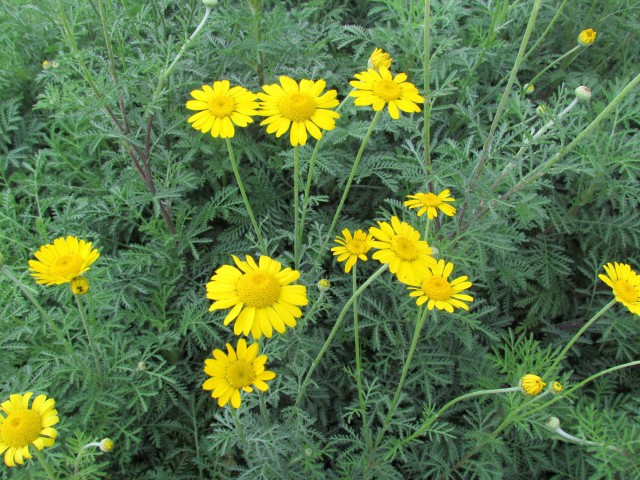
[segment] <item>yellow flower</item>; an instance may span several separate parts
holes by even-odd
[[[447,277],[452,273],[454,266],[452,263],[439,260],[436,266],[428,268],[428,273],[416,282],[408,282],[411,297],[417,297],[416,304],[420,306],[426,303],[429,310],[435,308],[453,313],[454,307],[469,310],[469,306],[465,302],[473,302],[473,297],[460,293],[472,286],[467,276],[461,276],[450,282]]]
[[[373,52],[370,56],[368,62],[368,68],[378,69],[382,67],[389,69],[393,60],[388,53],[379,48],[375,48]]]
[[[333,130],[335,126],[335,119],[341,117],[338,113],[329,109],[336,107],[339,103],[336,90],[330,90],[323,94],[322,93],[327,83],[323,80],[314,81],[306,79],[301,80],[299,84],[294,80],[286,76],[280,76],[280,84],[265,85],[261,88],[265,91],[257,94],[259,99],[262,100],[258,114],[267,117],[259,125],[267,125],[267,133],[274,134],[278,138],[290,130],[290,142],[292,146],[305,145],[308,137],[307,132],[318,141],[322,135],[321,130]]]
[[[578,38],[578,43],[584,46],[588,46],[592,44],[595,40],[597,35],[596,31],[590,28],[590,29],[583,30],[579,35]]]
[[[358,79],[349,83],[356,89],[348,95],[355,97],[354,105],[361,106],[371,105],[374,111],[382,111],[387,104],[390,116],[394,119],[399,119],[399,111],[408,112],[421,112],[419,105],[425,101],[414,85],[406,81],[408,76],[404,73],[400,73],[393,78],[389,70],[380,66],[379,70],[369,69],[354,76]]]
[[[213,88],[208,85],[203,85],[201,90],[192,90],[191,95],[194,99],[186,102],[186,108],[198,112],[187,119],[193,128],[204,133],[210,132],[212,137],[231,138],[235,135],[234,124],[240,127],[245,127],[253,121],[252,116],[257,114],[256,110],[258,106],[255,94],[240,86],[231,87],[228,80],[213,82]]]
[[[23,395],[17,394],[12,394],[9,399],[1,404],[1,409],[7,417],[0,413],[0,454],[4,453],[4,460],[7,466],[11,467],[24,463],[24,459],[32,459],[29,449],[30,444],[39,450],[53,445],[58,433],[52,426],[59,422],[58,412],[54,409],[55,403],[54,399],[49,399],[44,395],[37,396],[29,408],[29,402],[34,393],[28,392]]]
[[[535,396],[541,393],[546,385],[538,375],[528,374],[524,375],[520,381],[519,385],[523,393],[531,396]]]
[[[431,192],[425,193],[419,193],[407,196],[408,200],[404,202],[404,205],[412,209],[419,209],[416,215],[421,216],[426,212],[429,219],[435,219],[438,215],[437,209],[438,209],[448,216],[453,216],[456,212],[456,208],[445,202],[454,202],[456,198],[450,197],[450,192],[447,188],[437,195]]]
[[[420,240],[420,233],[407,223],[401,221],[395,216],[391,218],[391,223],[377,221],[380,228],[370,227],[370,233],[375,239],[371,245],[378,250],[371,257],[385,264],[389,264],[390,271],[395,274],[400,281],[404,283],[415,282],[429,273],[429,266],[435,266],[437,262],[431,255],[433,251],[425,241]]]
[[[237,266],[225,265],[219,268],[206,286],[208,298],[215,301],[208,311],[232,308],[223,321],[226,326],[235,320],[234,334],[248,336],[250,332],[255,339],[259,339],[263,334],[269,339],[272,335],[272,329],[284,334],[286,326],[292,328],[296,326],[296,318],[300,318],[303,312],[297,307],[307,305],[306,287],[301,285],[289,285],[300,277],[300,273],[290,268],[283,269],[280,263],[266,256],[260,256],[258,265],[251,256],[247,255],[245,263],[235,256],[231,256]]]
[[[67,236],[66,239],[62,237],[54,240],[53,244],[44,245],[35,254],[36,260],[29,260],[31,274],[38,284],[53,285],[68,283],[88,270],[90,265],[100,256],[98,250],[92,248],[92,243],[81,240],[74,236]]]
[[[345,272],[349,273],[358,260],[367,261],[366,253],[372,248],[372,243],[373,237],[362,230],[357,230],[352,234],[347,228],[342,231],[343,237],[336,237],[335,242],[341,245],[331,248],[334,256],[338,256],[337,261],[341,262],[346,260],[345,268]]]
[[[90,287],[89,280],[84,277],[80,276],[75,278],[71,280],[70,285],[71,290],[74,295],[83,295],[87,293]]]
[[[266,355],[258,356],[258,343],[248,346],[243,338],[238,341],[236,350],[228,343],[226,344],[228,355],[218,349],[213,351],[214,359],[205,359],[204,372],[211,377],[203,383],[203,390],[212,390],[211,396],[218,399],[218,405],[223,408],[231,399],[231,403],[234,408],[239,408],[241,403],[240,389],[246,392],[253,392],[252,385],[263,392],[269,389],[265,381],[275,378],[275,372],[265,371]]]
[[[640,276],[631,269],[630,265],[616,262],[613,264],[609,263],[603,266],[608,275],[599,274],[599,278],[609,286],[613,291],[616,300],[621,303],[633,313],[640,316]]]

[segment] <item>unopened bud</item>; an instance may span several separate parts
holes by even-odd
[[[218,4],[218,0],[202,0],[202,4],[206,7],[207,7],[211,8],[216,6]]]
[[[106,453],[112,451],[114,447],[114,441],[109,438],[105,438],[100,442],[99,447],[101,451]]]
[[[322,279],[318,281],[317,285],[318,289],[322,292],[324,292],[328,291],[331,287],[331,282],[326,279]]]
[[[140,361],[137,365],[138,372],[139,371],[144,371],[147,369],[147,365],[144,361]]]
[[[562,392],[563,391],[563,387],[561,383],[557,381],[552,381],[549,387],[554,394],[558,394]]]
[[[545,422],[545,427],[551,431],[556,432],[560,427],[560,422],[558,418],[556,417],[549,417]]]
[[[547,114],[548,108],[543,103],[536,108],[536,112],[539,116],[543,116]]]
[[[87,293],[90,287],[89,281],[85,277],[79,276],[71,280],[70,285],[71,290],[74,295],[83,295]]]
[[[534,92],[535,88],[533,84],[526,84],[523,89],[524,93],[528,95]]]
[[[575,89],[575,93],[576,97],[579,101],[584,102],[589,101],[592,95],[592,90],[589,88],[585,86],[580,86]]]

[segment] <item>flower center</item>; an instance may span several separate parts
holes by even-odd
[[[397,235],[392,238],[391,243],[391,249],[397,256],[403,260],[412,261],[418,257],[418,253],[413,242],[401,236]]]
[[[387,79],[383,79],[374,83],[372,91],[375,95],[387,102],[399,99],[401,92],[399,85],[391,80]]]
[[[275,277],[270,273],[259,270],[255,270],[247,273],[240,278],[237,283],[237,291],[240,298],[247,306],[259,308],[264,308],[273,305],[280,298],[280,285]]]
[[[213,98],[209,102],[209,109],[213,115],[220,118],[230,116],[234,111],[236,106],[235,101],[231,98],[224,96],[218,96]]]
[[[421,287],[424,293],[431,299],[441,301],[449,300],[453,293],[453,291],[448,281],[441,277],[433,276],[425,279],[422,283]]]
[[[620,280],[615,283],[614,290],[617,295],[625,302],[632,304],[639,302],[638,294],[634,286],[624,280]]]
[[[252,366],[243,360],[239,360],[227,367],[226,377],[228,384],[237,389],[249,386],[255,382],[255,375]]]
[[[309,95],[301,93],[296,93],[292,94],[289,94],[281,98],[279,102],[278,107],[282,116],[291,121],[305,121],[310,119],[316,111],[316,105],[314,99]]]
[[[428,207],[436,207],[440,205],[442,203],[438,196],[430,192],[425,194],[424,195],[420,200],[423,206]]]
[[[351,253],[357,255],[363,254],[365,252],[366,246],[363,241],[355,239],[352,239],[346,246],[347,250]]]
[[[11,413],[5,420],[0,430],[0,435],[2,442],[6,444],[10,447],[23,447],[28,445],[39,437],[42,430],[42,417],[35,411],[28,409],[23,409]]]
[[[66,278],[72,278],[78,276],[82,269],[83,263],[83,259],[76,255],[65,255],[54,260],[50,267],[50,274],[53,276],[58,276]]]

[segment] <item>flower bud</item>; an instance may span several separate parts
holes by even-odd
[[[585,86],[580,86],[575,89],[575,93],[576,97],[579,101],[584,102],[589,101],[592,95],[592,93],[591,89]]]
[[[48,69],[52,68],[52,63],[50,61],[46,60],[45,59],[42,63],[42,68],[45,70],[50,70]]]
[[[210,8],[214,7],[218,4],[218,0],[202,0],[202,4],[206,7]]]
[[[536,108],[536,112],[539,116],[543,116],[547,114],[548,108],[543,103]]]
[[[558,394],[562,392],[563,391],[563,387],[561,383],[557,381],[552,381],[549,387],[551,391],[555,394]]]
[[[144,371],[147,369],[147,365],[144,361],[140,361],[137,365],[138,372],[139,371]]]
[[[114,441],[109,438],[105,438],[100,442],[99,447],[101,451],[106,453],[112,451],[114,447]]]
[[[587,46],[591,45],[595,40],[597,35],[596,31],[592,29],[586,29],[581,32],[578,37],[578,42],[580,45]]]
[[[331,286],[331,282],[329,280],[325,279],[322,279],[318,281],[317,286],[318,288],[321,292],[325,292],[329,290]]]
[[[83,295],[87,293],[90,287],[89,281],[85,277],[79,276],[71,280],[70,285],[71,292],[75,295]]]
[[[535,88],[533,84],[526,84],[523,89],[523,92],[528,95],[534,92]]]
[[[560,427],[560,422],[558,418],[556,417],[549,417],[545,422],[544,426],[548,429],[553,432],[556,432]]]
[[[370,56],[368,60],[368,68],[378,69],[381,67],[389,68],[392,62],[392,58],[390,57],[388,53],[379,48],[375,48],[373,52]]]
[[[534,396],[540,394],[546,385],[538,375],[528,374],[523,376],[519,383],[519,385],[523,393],[527,395]]]

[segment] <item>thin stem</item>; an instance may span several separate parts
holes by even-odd
[[[232,168],[242,197],[243,199],[252,224],[260,245],[261,251],[263,255],[267,255],[267,246],[262,236],[260,228],[256,220],[247,195],[243,184],[235,158],[231,142],[229,138],[226,138],[226,143]]]
[[[555,23],[560,16],[568,0],[563,0],[562,4],[557,8],[553,18],[547,26],[543,33],[539,35],[537,40],[534,44],[524,56],[523,61],[527,59],[537,48],[544,39],[552,29]]]
[[[229,409],[234,422],[238,431],[238,434],[244,443],[246,444],[247,442],[246,438],[244,434],[244,430],[237,413],[235,408],[231,407]]]
[[[524,56],[525,50],[531,34],[535,25],[535,22],[542,0],[535,0],[534,6],[530,15],[526,30],[521,42],[520,48],[509,78],[498,107],[488,134],[483,146],[479,161],[474,174],[474,179],[478,179],[481,175],[490,155],[491,145],[499,122],[502,116],[502,113],[507,103],[510,91],[515,80]]]
[[[424,92],[424,109],[423,116],[424,120],[423,131],[423,140],[425,152],[425,161],[427,178],[431,176],[431,155],[430,144],[431,140],[430,129],[431,100],[430,95],[431,94],[430,85],[430,0],[425,0],[424,5],[424,18],[423,22],[424,28],[423,47],[424,51],[423,56]]]
[[[359,333],[358,310],[358,302],[356,299],[353,303],[354,329],[354,341],[356,365],[356,371],[355,371],[358,393],[358,397],[361,411],[361,415],[364,429],[365,440],[369,449],[372,449],[372,438],[366,414],[366,404],[363,391],[362,382],[362,368]],[[355,264],[352,269],[352,290],[354,296],[357,289],[357,264]]]
[[[22,292],[24,295],[38,311],[42,317],[47,323],[51,329],[55,332],[58,337],[65,345],[67,352],[72,352],[73,348],[61,329],[57,326],[51,317],[47,313],[37,300],[12,272],[8,268],[6,265],[2,265],[0,269]]]
[[[341,324],[346,314],[349,310],[351,306],[367,287],[386,270],[388,269],[389,264],[383,264],[377,271],[373,273],[371,277],[364,282],[344,305],[330,333],[318,354],[312,363],[304,379],[296,399],[295,406],[299,406],[310,381],[312,375],[315,369],[319,364],[326,351],[329,347]]]
[[[545,73],[554,66],[566,58],[570,55],[582,48],[582,45],[578,44],[573,48],[562,55],[548,65],[528,82],[528,84],[533,84]]]
[[[293,191],[294,199],[294,265],[296,270],[299,270],[300,252],[300,245],[302,238],[301,239],[299,212],[299,147],[297,144],[294,148],[294,170],[293,174],[294,178],[294,193]]]
[[[554,370],[581,335],[597,320],[617,302],[617,300],[613,299],[599,311],[588,321],[584,325],[574,336],[557,356],[545,375],[545,376],[549,376],[549,372],[553,372]]]
[[[83,304],[82,305],[81,295],[74,295],[76,303],[85,331],[87,338],[88,343],[90,347],[94,360],[96,367],[96,371],[99,372],[100,368],[99,360],[94,347],[87,320],[86,315]]]
[[[374,116],[368,130],[365,135],[358,151],[350,174],[346,183],[344,191],[329,229],[315,260],[313,265],[317,265],[327,246],[333,233],[341,212],[344,205],[363,153],[367,143],[383,111],[384,110],[379,110]]]
[[[400,449],[403,446],[426,433],[433,423],[437,420],[449,409],[456,404],[467,399],[479,396],[506,393],[521,391],[520,387],[511,387],[509,388],[499,389],[481,390],[465,394],[455,398],[450,401],[423,423],[423,425],[419,428],[413,434],[396,444],[387,454],[387,459],[392,458],[396,451]]]
[[[374,452],[382,442],[385,433],[391,422],[394,413],[401,395],[402,388],[410,367],[411,361],[418,343],[421,330],[425,322],[427,316],[430,310],[425,307],[422,313],[418,310],[418,317],[415,326],[412,340],[407,357],[405,361],[398,385],[390,406],[389,411],[377,436],[374,447]]]
[[[49,479],[54,480],[57,478],[54,474],[51,467],[45,458],[41,451],[36,448],[35,448],[31,450],[39,461],[46,473],[49,478]]]

